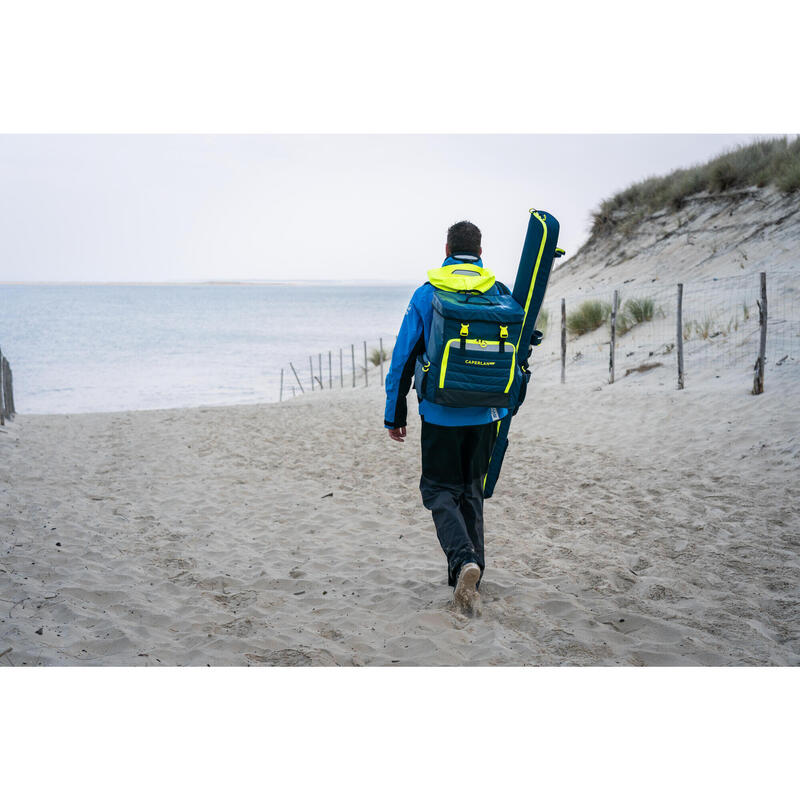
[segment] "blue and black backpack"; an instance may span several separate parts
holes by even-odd
[[[525,352],[519,357],[520,340],[525,312],[504,284],[495,281],[491,272],[480,266],[469,264],[447,265],[427,273],[434,288],[432,322],[425,352],[418,357],[415,366],[415,387],[420,398],[443,406],[515,408],[519,402],[521,384],[527,382],[520,363],[527,359],[529,342],[524,343]]]

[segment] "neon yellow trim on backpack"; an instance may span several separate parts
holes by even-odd
[[[495,284],[495,276],[491,271],[482,266],[466,263],[461,263],[444,266],[431,270],[427,273],[428,279],[435,288],[455,292],[476,291],[484,293]]]
[[[450,351],[450,346],[454,343],[459,343],[461,340],[457,338],[448,340],[445,346],[440,372],[439,389],[444,388],[446,374]],[[516,366],[516,349],[512,343],[502,343],[511,348],[512,354],[509,379],[504,391],[507,394],[513,382],[514,376],[514,370]],[[484,348],[489,345],[499,346],[501,341],[489,341],[474,339],[467,339],[466,344],[477,344],[479,347]],[[477,365],[481,362],[473,361],[472,363]]]

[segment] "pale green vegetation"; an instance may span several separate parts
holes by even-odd
[[[703,192],[714,194],[751,186],[763,187],[772,186],[789,195],[800,190],[800,137],[790,141],[785,137],[761,140],[730,150],[704,164],[677,170],[665,176],[653,177],[634,184],[610,198],[604,200],[593,214],[592,234],[629,230],[647,215],[662,209],[680,210],[690,196]]]
[[[700,321],[694,320],[688,321],[683,324],[683,340],[687,341],[695,337],[705,340],[721,335],[726,336],[739,330],[739,326],[750,320],[751,314],[747,304],[742,303],[742,319],[737,314],[729,318],[727,323],[720,322],[715,314],[707,314]]]
[[[619,335],[624,335],[635,326],[642,323],[653,319],[657,312],[653,299],[650,297],[642,297],[627,299],[618,312],[616,320],[616,330]]]
[[[566,322],[568,331],[574,335],[580,336],[601,327],[609,318],[611,311],[611,307],[609,303],[597,300],[586,300],[581,303],[575,311],[568,313]]]
[[[378,348],[373,348],[368,358],[369,362],[373,364],[373,366],[378,366],[383,361],[391,360],[391,350],[386,351],[385,347],[382,351]]]
[[[688,340],[694,336],[704,340],[721,335],[728,335],[733,331],[737,331],[739,327],[739,322],[738,318],[731,318],[726,325],[719,323],[714,315],[707,315],[701,320],[684,323],[683,330],[683,336],[684,340]]]
[[[691,338],[692,332],[701,339],[706,340],[710,337],[714,329],[716,320],[713,315],[706,315],[699,321],[694,321],[684,324],[684,340]],[[687,337],[687,325],[689,334]]]
[[[576,311],[567,314],[567,328],[571,334],[579,336],[595,330],[610,321],[612,307],[610,303],[598,300],[587,300],[579,305]],[[652,297],[640,297],[627,299],[618,310],[616,318],[616,330],[619,335],[623,335],[640,323],[652,320],[661,310],[656,308]]]
[[[655,306],[652,297],[643,297],[641,298],[633,298],[626,300],[623,307],[624,313],[630,317],[636,324],[652,320],[655,313]]]
[[[549,322],[549,309],[541,308],[536,321],[535,328],[542,332],[543,338],[547,333]]]

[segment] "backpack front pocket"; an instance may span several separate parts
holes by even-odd
[[[436,402],[447,405],[493,407],[509,407],[509,394],[514,378],[516,362],[514,345],[507,341],[455,338],[449,340],[444,349],[436,394]]]

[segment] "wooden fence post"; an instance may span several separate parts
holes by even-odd
[[[367,349],[367,344],[364,340],[364,358],[365,380],[365,387],[368,386],[368,372]]]
[[[279,402],[282,402],[282,397],[284,385],[284,370],[285,369],[281,368],[280,377],[280,387]]]
[[[290,363],[290,367],[292,370],[302,393],[304,393],[304,389],[303,389],[301,381],[298,375],[296,370],[291,362],[288,363]],[[293,397],[294,395],[294,387],[292,387],[293,391]]]
[[[5,374],[4,365],[5,359],[0,349],[0,426],[5,426],[5,411],[6,407],[5,390]]]
[[[679,283],[677,286],[677,312],[676,335],[677,360],[678,374],[678,390],[684,389],[684,362],[683,339],[682,310],[683,284]]]
[[[754,377],[753,394],[756,395],[763,393],[764,389],[765,365],[766,342],[767,330],[767,303],[766,272],[760,272],[760,300],[758,301],[759,313],[760,335],[759,354],[754,369]]]
[[[9,362],[0,350],[0,425],[5,425],[5,420],[11,420],[15,415],[15,407],[13,399],[13,381],[12,372]]]
[[[618,310],[619,296],[618,290],[614,290],[613,298],[613,302],[611,314],[611,330],[610,345],[609,368],[609,383],[613,385],[615,374],[615,350],[616,328],[616,319]]]
[[[311,390],[313,393],[314,389],[314,384],[313,361],[313,356],[309,356],[309,362],[311,381]]]
[[[324,390],[324,384],[322,372],[322,356],[320,352],[318,355],[318,364],[319,380],[320,390]]]
[[[352,387],[355,388],[356,382],[355,359],[354,350],[354,346],[355,345],[351,344],[351,349],[352,371]]]
[[[329,370],[329,389],[332,389],[332,354],[330,350],[328,354]]]
[[[565,384],[566,343],[566,323],[565,298],[561,298],[561,383]]]
[[[385,385],[384,384],[384,372],[383,359],[384,355],[383,351],[382,338],[379,339],[380,367],[380,376],[381,386]]]

